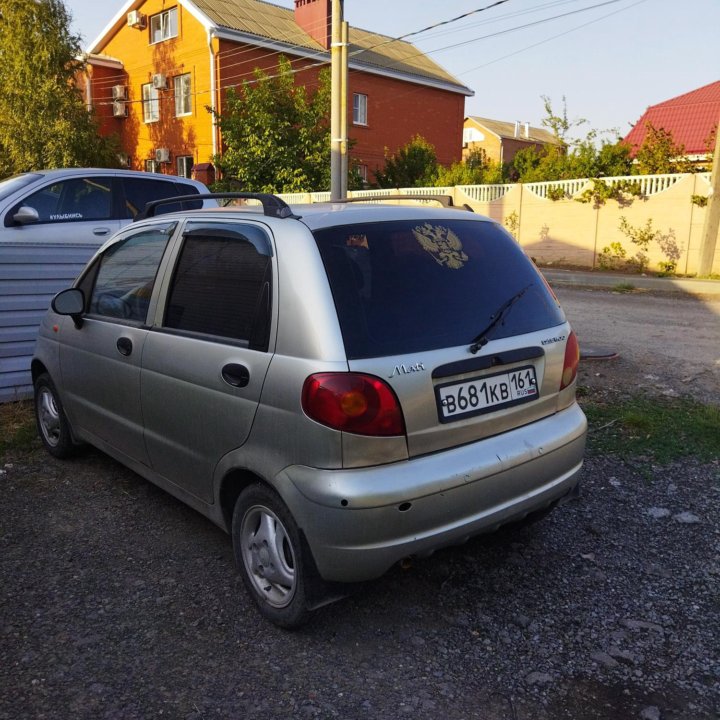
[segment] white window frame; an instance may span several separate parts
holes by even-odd
[[[366,94],[358,93],[353,93],[353,124],[367,126],[368,124],[368,97]]]
[[[154,159],[146,159],[144,162],[144,171],[152,173],[160,173],[160,164]]]
[[[155,44],[178,36],[178,18],[177,7],[173,7],[158,14],[151,16],[149,24],[150,40],[150,45]]]
[[[147,124],[159,121],[160,117],[159,94],[158,89],[154,88],[152,83],[147,83],[142,85],[142,96],[143,122]]]
[[[178,177],[191,178],[191,173],[194,162],[194,157],[191,155],[185,155],[176,157],[176,172]]]
[[[174,77],[175,117],[187,116],[192,114],[192,82],[190,73],[186,73]]]

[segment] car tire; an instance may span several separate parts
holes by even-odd
[[[290,512],[277,494],[266,485],[254,484],[241,491],[234,509],[232,525],[232,534],[235,557],[247,590],[264,616],[277,626],[289,629],[297,628],[306,621],[310,613],[311,586],[314,581],[314,565],[307,546],[301,540],[300,533]]]
[[[69,456],[75,451],[76,446],[73,440],[72,432],[57,391],[49,375],[43,372],[36,380],[34,384],[34,405],[37,427],[40,438],[46,450],[55,457],[61,459]]]

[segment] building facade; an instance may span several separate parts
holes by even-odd
[[[84,88],[88,104],[97,110],[104,134],[117,133],[121,142],[123,164],[130,168],[180,175],[193,175],[207,183],[213,157],[222,152],[222,139],[209,109],[222,113],[226,91],[252,79],[255,68],[273,71],[281,54],[289,60],[300,84],[312,89],[322,68],[329,65],[331,0],[295,0],[295,10],[255,0],[129,0],[90,46]],[[393,153],[419,133],[435,146],[439,163],[448,164],[460,160],[465,98],[473,93],[410,43],[350,27],[349,47],[348,116],[351,160],[371,183],[376,170],[384,167],[386,153]]]
[[[488,159],[501,163],[510,163],[518,151],[529,147],[533,147],[539,150],[548,145],[560,145],[560,141],[550,132],[542,128],[532,127],[528,122],[509,122],[473,116],[464,119],[463,144],[463,159],[475,150],[483,150]]]

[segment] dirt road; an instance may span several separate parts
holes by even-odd
[[[612,368],[613,382],[622,384],[625,389],[646,389],[668,395],[689,395],[707,402],[720,403],[720,298],[704,299],[681,295],[656,295],[645,293],[621,293],[596,290],[556,287],[555,290],[578,337],[582,348],[589,350],[597,348],[615,350],[619,355]],[[581,383],[593,386],[607,382],[609,363],[589,363],[582,363]]]

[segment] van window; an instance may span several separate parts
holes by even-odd
[[[123,177],[122,182],[124,189],[124,205],[121,217],[125,219],[134,219],[136,215],[144,209],[147,202],[183,195],[198,194],[198,189],[193,185],[149,178],[133,178]],[[164,205],[157,208],[157,215],[173,212],[183,209],[198,209],[202,207],[202,200],[183,203],[182,209],[179,203]]]
[[[13,212],[23,206],[34,208],[38,213],[40,222],[72,222],[110,219],[112,214],[112,177],[91,177],[89,178],[76,178],[60,181],[47,186],[26,197]]]
[[[185,236],[170,290],[164,325],[168,328],[235,340],[255,349],[267,350],[270,324],[271,280],[271,252],[269,238],[257,227],[234,224],[214,223],[205,225],[190,224]]]
[[[517,301],[488,335],[489,340],[531,332],[564,323],[564,315],[539,274],[512,237],[496,223],[461,220],[419,220],[413,221],[367,223],[315,231],[315,236],[330,282],[348,357],[352,359],[400,354],[470,344],[489,324],[494,314],[515,295],[523,291]]]

